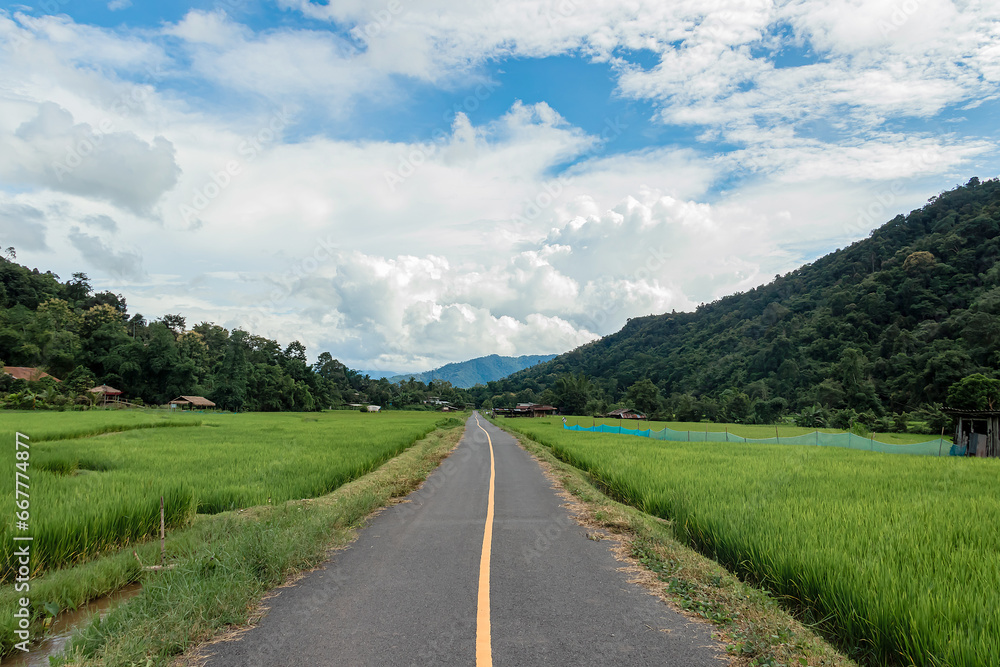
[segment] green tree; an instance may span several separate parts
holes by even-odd
[[[949,388],[947,396],[948,407],[970,410],[1000,410],[1000,379],[989,378],[979,372],[968,376],[955,383]]]
[[[631,385],[626,393],[626,400],[630,406],[648,416],[661,411],[662,400],[659,389],[650,379],[643,379]]]
[[[574,376],[570,374],[563,375],[556,381],[554,389],[557,405],[564,414],[582,415],[593,391],[593,385],[582,372]]]

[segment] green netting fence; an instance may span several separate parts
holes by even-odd
[[[802,435],[784,437],[780,436],[758,439],[747,438],[727,432],[703,431],[677,431],[667,428],[657,431],[625,428],[621,426],[599,425],[588,427],[564,424],[564,429],[573,431],[618,434],[645,437],[657,440],[681,442],[740,442],[754,444],[778,444],[837,447],[886,453],[932,456],[960,456],[964,454],[963,448],[955,447],[948,441],[942,438],[914,444],[890,444],[852,433],[825,433],[817,431]]]

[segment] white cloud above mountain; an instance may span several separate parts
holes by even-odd
[[[1000,10],[986,3],[935,0],[900,3],[736,0],[702,2],[472,2],[324,3],[283,0],[269,25],[223,9],[186,11],[178,18],[104,27],[61,15],[0,12],[0,244],[18,246],[19,258],[65,275],[86,270],[100,287],[126,293],[131,308],[152,317],[173,311],[308,344],[312,356],[325,349],[357,367],[418,369],[490,353],[558,353],[617,329],[628,317],[685,308],[755,285],[865,234],[875,226],[972,175],[995,176],[1000,169],[996,128],[983,118],[1000,93]],[[599,64],[610,78],[608,107],[582,110],[603,122],[588,125],[571,120],[585,114],[518,80],[495,81],[505,64],[555,56]],[[451,104],[422,106],[422,95],[452,95],[494,110],[450,113]],[[630,106],[642,127],[621,128],[620,105]],[[545,81],[553,90],[589,85],[582,79]],[[119,3],[116,18],[152,10]],[[403,118],[414,127],[376,127]]]

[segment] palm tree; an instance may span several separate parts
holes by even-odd
[[[560,411],[566,414],[582,415],[593,391],[593,386],[589,379],[581,372],[575,376],[571,374],[560,376],[556,381],[554,390]]]

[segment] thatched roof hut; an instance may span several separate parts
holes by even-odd
[[[183,409],[184,407],[195,408],[211,408],[216,406],[216,404],[206,398],[199,396],[187,396],[183,395],[169,402],[171,408],[179,407]]]
[[[59,379],[34,367],[26,367],[4,366],[3,372],[17,379],[29,381],[36,381],[45,378],[51,378],[57,382],[61,382]]]
[[[101,385],[90,389],[89,388],[88,392],[93,393],[102,394],[106,396],[118,396],[122,394],[122,391],[114,388],[107,385]]]

